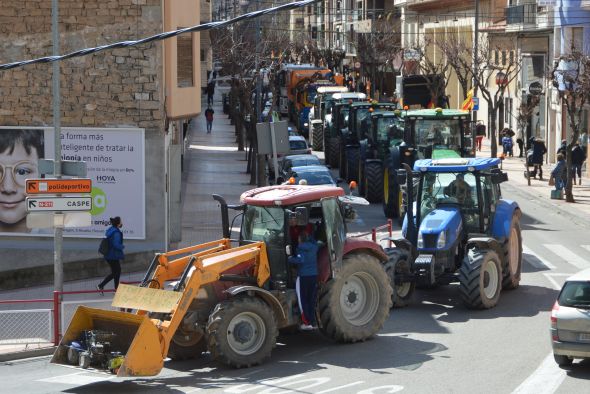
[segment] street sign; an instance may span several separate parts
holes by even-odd
[[[91,179],[84,178],[68,179],[53,179],[46,178],[44,179],[26,179],[26,194],[58,194],[91,193],[92,187]]]
[[[257,123],[256,127],[258,146],[258,154],[273,154],[272,140],[271,135],[271,128],[270,123]],[[283,121],[284,122],[273,122],[273,124],[277,153],[280,154],[288,153],[290,149],[289,144],[289,140],[287,122]]]
[[[45,212],[31,212],[27,214],[26,221],[27,227],[31,229],[61,227],[65,228],[88,227],[92,225],[92,217],[90,212],[67,212],[63,213]]]
[[[479,109],[479,98],[477,97],[472,97],[473,107],[472,111],[478,111]]]
[[[540,82],[536,81],[534,82],[532,82],[529,86],[529,93],[534,96],[538,96],[541,95],[543,90],[543,86]]]
[[[85,161],[81,161],[61,160],[61,169],[62,175],[66,176],[87,177],[87,166]],[[38,170],[41,175],[54,175],[54,160],[48,159],[40,159],[38,162]]]
[[[92,197],[89,196],[77,197],[59,196],[61,197],[26,197],[26,203],[27,211],[32,212],[38,211],[43,211],[47,212],[52,211],[90,211],[92,208]]]

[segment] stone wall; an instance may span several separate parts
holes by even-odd
[[[164,197],[165,189],[164,146],[165,113],[164,108],[162,43],[153,43],[138,47],[110,50],[61,62],[62,126],[109,127],[133,126],[145,129],[145,156],[146,208],[151,214],[146,214],[146,240],[126,241],[128,252],[137,253],[162,249],[164,245]],[[131,40],[162,32],[162,0],[59,0],[59,18],[61,53],[126,40]],[[35,126],[52,126],[52,64],[39,64],[7,71],[0,71],[0,125]],[[0,63],[24,60],[52,54],[51,27],[51,0],[2,0],[0,11]],[[14,237],[0,238],[0,271],[45,265],[53,263],[52,243],[46,238]],[[64,262],[77,262],[97,257],[98,240],[66,239],[65,244]]]

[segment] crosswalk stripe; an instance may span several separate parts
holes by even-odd
[[[580,245],[581,247],[589,251],[590,251],[590,245]]]
[[[528,258],[525,256],[523,256],[526,262],[527,262],[536,268],[541,269],[547,269],[552,270],[557,268],[554,265],[545,259],[538,255],[529,248],[523,245],[523,253],[531,256],[534,258]]]
[[[576,254],[564,246],[559,244],[545,244],[544,246],[553,253],[565,260],[569,263],[581,269],[588,268],[590,267],[590,262],[589,262]]]

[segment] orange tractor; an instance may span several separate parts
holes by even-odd
[[[367,340],[381,329],[392,305],[392,283],[384,268],[387,256],[379,245],[370,241],[347,238],[345,220],[352,212],[349,203],[355,197],[345,196],[341,187],[282,185],[256,189],[243,193],[240,205],[228,206],[222,197],[214,195],[221,207],[224,239],[156,255],[140,286],[119,285],[112,306],[132,312],[94,309],[82,306],[78,308],[52,359],[52,363],[109,369],[121,376],[150,376],[159,374],[165,358],[180,359],[195,357],[208,350],[213,359],[233,367],[247,367],[259,364],[269,358],[275,345],[279,330],[297,327],[302,322],[295,289],[295,275],[290,269],[287,259],[293,253],[289,225],[297,224],[312,230],[321,247],[318,253],[318,276],[319,294],[316,311],[319,328],[326,336],[337,341],[350,343]],[[229,209],[243,216],[238,240],[230,240]]]

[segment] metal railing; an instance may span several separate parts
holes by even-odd
[[[508,25],[515,24],[536,24],[537,8],[537,3],[528,3],[519,5],[506,7],[505,10],[506,22]]]
[[[386,224],[373,228],[370,232],[358,233],[350,236],[353,238],[365,238],[371,236],[372,241],[380,244],[384,240],[388,242],[388,247],[392,247],[393,243],[391,239],[393,234],[393,224],[392,219],[388,219]],[[378,233],[386,232],[388,235],[388,237],[378,239]]]

